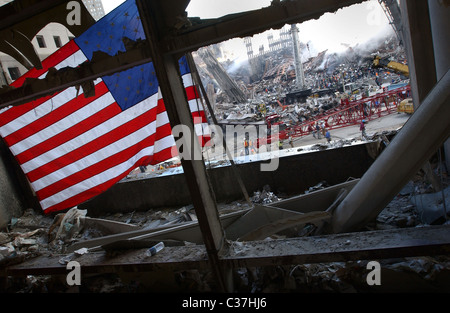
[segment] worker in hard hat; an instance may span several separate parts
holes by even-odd
[[[244,139],[244,145],[245,151],[245,155],[249,155],[250,142],[248,138]]]
[[[283,141],[281,140],[279,140],[278,143],[279,150],[282,150],[283,148]]]
[[[325,133],[326,131],[325,136],[325,137],[328,143],[329,142],[331,141],[331,135],[328,129],[325,129]]]
[[[368,122],[364,119],[361,122],[360,126],[360,130],[362,134],[362,139],[365,140],[367,139],[366,130],[365,124]]]
[[[294,148],[293,140],[292,135],[293,134],[289,134],[289,143],[292,149],[293,148]]]

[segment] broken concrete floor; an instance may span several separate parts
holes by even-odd
[[[368,286],[366,282],[368,271],[366,267],[369,260],[323,263],[286,265],[250,268],[239,268],[234,271],[235,291],[261,293],[275,292],[336,293],[375,292],[450,292],[450,255],[429,256],[388,259],[380,260],[382,282],[382,286]],[[112,225],[120,227],[127,225],[132,229],[138,229],[180,224],[196,220],[195,212],[191,206],[181,208],[154,210],[146,212],[119,213],[92,219],[79,212],[74,217],[50,231],[58,216],[45,216],[28,209],[21,217],[12,219],[8,229],[0,233],[0,268],[40,256],[60,256],[62,261],[68,246],[72,243],[102,237],[121,230],[105,227],[104,221],[110,221]],[[207,270],[163,270],[141,273],[91,274],[83,276],[83,286],[70,287],[66,284],[65,277],[51,275],[18,277],[8,277],[2,286],[5,292],[18,293],[74,292],[91,293],[132,293],[156,291],[175,292],[212,292],[216,291],[214,276]],[[365,227],[365,231],[421,227],[428,227],[423,217],[411,200],[421,192],[430,194],[431,187],[424,177],[418,175],[394,198],[379,215],[376,220]],[[281,195],[275,195],[268,187],[252,195],[252,201],[262,203],[274,203],[282,199]],[[249,209],[248,203],[237,201],[230,203],[222,203],[218,205],[220,215]],[[299,231],[273,235],[265,239],[268,243],[272,240],[289,236],[310,236],[311,224]],[[437,224],[449,224],[448,215],[434,222]],[[323,183],[313,187],[305,193],[327,186]],[[195,245],[189,242],[183,242],[184,246]],[[445,176],[444,187],[449,185]],[[59,238],[54,238],[59,230]]]

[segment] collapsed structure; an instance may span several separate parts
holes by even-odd
[[[212,291],[230,291],[237,290],[232,273],[241,269],[300,264],[382,258],[447,255],[450,242],[448,225],[395,231],[336,235],[360,229],[375,218],[446,141],[450,133],[449,116],[449,85],[448,62],[445,52],[449,41],[445,36],[448,8],[442,9],[442,5],[432,1],[425,2],[402,1],[403,33],[411,74],[411,88],[417,111],[360,179],[316,193],[279,203],[275,206],[257,206],[221,217],[203,160],[181,160],[197,221],[176,228],[167,228],[128,236],[119,246],[109,246],[104,242],[99,245],[104,249],[96,254],[78,253],[78,260],[89,273],[125,271],[181,270],[200,269],[213,274]],[[210,21],[183,18],[188,1],[137,1],[147,38],[145,43],[147,50],[134,50],[140,57],[153,60],[172,125],[184,124],[194,128],[177,71],[177,55],[234,37],[250,35],[271,28],[279,28],[286,24],[298,23],[362,1],[343,1],[338,4],[334,1],[288,1],[274,2],[270,7]],[[10,266],[2,271],[3,277],[32,274],[65,275],[66,269],[60,257],[45,257]],[[264,242],[263,238],[290,229],[312,224],[330,236],[274,239]],[[163,240],[168,248],[153,258],[144,258],[143,253],[150,243]],[[81,72],[77,83],[85,82],[112,69],[93,67],[94,71],[85,76]],[[86,220],[83,214],[74,210],[71,217],[74,225]],[[27,16],[17,13],[2,28],[13,27],[17,21]],[[136,55],[128,54],[127,62],[115,59],[122,68],[135,61]],[[5,97],[4,105],[16,104],[24,99]],[[111,251],[128,250],[133,250],[120,256],[109,256]],[[49,86],[45,86],[41,90],[33,92],[26,97],[40,96]],[[49,5],[35,2],[35,9],[45,11]],[[421,26],[428,25],[427,32],[416,29],[418,19]],[[180,246],[173,238],[194,243]],[[428,64],[426,72],[420,67],[424,60]],[[311,211],[297,211],[299,207],[310,207]],[[314,76],[318,84],[322,83],[320,77]],[[55,7],[65,1],[55,1]],[[391,240],[386,248],[386,237]],[[372,244],[367,246],[369,236]],[[196,151],[201,149],[194,144]]]
[[[219,83],[211,80],[206,74],[207,69],[203,70],[202,79],[205,85],[215,84],[218,92],[210,96],[220,123],[226,124],[263,121],[265,116],[276,114],[287,124],[298,124],[305,121],[309,118],[334,108],[339,108],[343,101],[351,101],[372,95],[383,86],[410,82],[409,78],[398,72],[372,68],[372,61],[375,55],[396,60],[400,62],[406,62],[405,51],[393,35],[382,39],[377,42],[370,42],[368,46],[350,48],[342,54],[334,53],[330,54],[325,51],[320,52],[317,56],[309,58],[303,65],[305,73],[305,86],[312,86],[307,94],[296,96],[295,70],[292,45],[283,48],[252,57],[251,62],[267,63],[267,68],[257,74],[245,63],[238,67],[233,61],[226,66],[222,75],[231,79],[241,86],[249,101],[229,101],[225,89],[220,87]],[[202,70],[203,64],[199,59],[198,65]]]

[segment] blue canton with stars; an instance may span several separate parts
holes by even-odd
[[[94,51],[102,51],[111,55],[116,55],[119,51],[126,52],[125,47],[122,41],[122,38],[126,37],[134,41],[141,39],[141,40],[145,40],[145,35],[135,0],[128,0],[98,21],[84,33],[74,40],[90,61]]]
[[[75,40],[77,44],[90,61],[95,51],[101,51],[113,56],[120,52],[126,51],[122,38],[126,37],[134,41],[145,39],[145,35],[135,0],[128,0],[101,19]],[[152,62],[111,75],[102,77],[103,80],[111,93],[122,110],[126,110],[158,92],[158,82]],[[186,58],[182,57],[179,61],[181,76],[191,72],[190,71]]]
[[[153,95],[158,92],[158,83],[154,68],[153,63],[147,63],[107,77],[102,77],[105,83],[114,97],[116,101],[123,110],[127,109]]]
[[[101,51],[113,56],[120,52],[126,52],[125,47],[123,43],[122,38],[126,37],[134,41],[145,38],[143,27],[141,22],[135,0],[128,0],[100,20],[75,40],[77,44],[90,61],[95,51]],[[122,110],[125,110],[153,95],[158,91],[158,82],[155,73],[153,63],[148,63],[108,76],[102,77],[109,90]]]

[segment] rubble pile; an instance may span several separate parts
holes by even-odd
[[[214,86],[215,93],[214,100],[214,109],[219,122],[248,122],[263,121],[265,117],[274,114],[280,115],[285,124],[299,124],[316,116],[337,108],[341,105],[341,101],[346,99],[353,100],[365,96],[372,95],[386,85],[403,81],[409,78],[385,69],[375,69],[371,67],[374,56],[378,55],[399,62],[406,63],[406,54],[393,32],[383,38],[349,48],[344,53],[330,53],[326,50],[319,53],[315,56],[309,58],[303,63],[305,74],[306,88],[311,89],[311,95],[305,99],[292,99],[287,96],[297,91],[293,53],[290,48],[269,52],[249,61],[239,63],[229,60],[221,63],[226,72],[224,76],[228,76],[237,84],[247,97],[247,102],[230,101],[225,92],[228,87],[220,85],[213,75],[208,73],[206,66],[200,58],[196,58],[203,84],[207,86]],[[344,90],[344,85],[348,85],[351,91]]]
[[[305,194],[308,193],[319,190],[330,186],[329,185],[326,181],[323,181],[318,184],[309,188],[309,189],[305,191]]]
[[[367,284],[367,260],[356,261],[291,265],[293,266],[278,266],[267,268],[252,268],[240,269],[238,277],[239,292],[269,293],[274,292],[331,293],[424,292],[450,292],[450,256],[427,256],[425,257],[411,257],[380,260],[383,283],[375,288]],[[419,194],[423,196],[432,194],[432,187],[424,174],[419,172],[386,207],[378,216],[375,221],[366,225],[366,230],[381,230],[412,227],[426,227],[430,225],[415,205],[413,199]],[[450,224],[450,211],[444,216],[440,215],[440,219],[434,220],[433,225]],[[449,203],[450,196],[446,194],[444,199],[440,192],[439,208],[442,212],[442,203]],[[310,188],[305,193],[320,189],[328,183],[323,182]],[[443,174],[444,186],[446,190],[450,182],[448,176]],[[439,170],[439,163],[434,163],[434,172],[441,174]],[[277,235],[265,240],[269,241],[281,237]],[[245,255],[245,251],[240,250],[238,246],[235,251]],[[434,199],[431,204],[436,204]],[[303,232],[309,235],[311,232]]]
[[[295,75],[293,54],[286,49],[264,54],[252,64],[247,63],[239,67],[231,61],[221,64],[233,80],[232,90],[222,87],[217,79],[219,72],[211,74],[205,66],[199,66],[199,72],[207,89],[215,92],[213,105],[218,120],[252,122],[263,121],[266,116],[277,114],[285,124],[295,124],[309,120],[320,114],[339,108],[343,99],[356,97],[356,93],[346,94],[343,85],[353,84],[359,95],[377,91],[384,84],[394,83],[404,79],[399,74],[372,69],[370,65],[374,55],[388,56],[399,62],[405,62],[405,54],[393,35],[368,45],[354,47],[341,54],[322,52],[304,62],[306,81],[313,94],[302,102],[288,103],[287,95],[295,90]],[[180,208],[166,208],[155,211],[112,214],[95,218],[88,216],[88,212],[75,208],[54,216],[45,216],[30,209],[25,211],[22,217],[12,219],[8,227],[0,232],[0,269],[41,256],[61,256],[60,263],[65,264],[77,254],[90,253],[87,249],[78,250],[71,254],[64,254],[70,245],[88,240],[129,231],[179,225],[198,220],[192,205]],[[373,292],[366,283],[367,261],[300,264],[259,268],[238,268],[234,274],[236,292]],[[435,192],[425,174],[420,172],[386,207],[373,222],[367,225],[365,230],[379,230],[445,224],[449,224],[450,212],[447,208],[450,199],[449,178],[443,173],[441,161],[434,160],[432,170],[442,178],[442,191]],[[394,291],[411,289],[415,291],[450,291],[450,258],[442,256],[382,260],[383,275],[387,275],[383,285],[374,291]],[[131,277],[133,273],[124,276],[100,274],[86,277],[82,287],[69,287],[60,277],[46,276],[8,277],[5,287],[5,292],[100,292],[104,293],[125,292],[161,291],[163,287],[153,282],[146,286],[141,275]],[[166,291],[207,292],[216,290],[213,276],[209,271],[184,270],[163,274],[164,287]],[[250,200],[257,205],[271,204],[283,199],[284,195],[274,193],[268,185],[254,193]],[[136,170],[135,175],[143,175],[151,171],[152,175],[162,175],[179,169],[179,162],[173,161],[162,166]],[[232,203],[218,204],[219,215],[249,209],[249,204],[241,200]],[[319,150],[351,144],[353,140],[341,139],[332,143],[314,145],[311,150]],[[310,224],[295,233],[296,237],[313,235]],[[328,187],[328,183],[324,181],[305,190],[305,194]],[[276,248],[275,239],[286,238],[285,232],[264,238]],[[240,241],[231,242],[233,249],[243,255],[247,252]],[[250,100],[243,103],[235,101],[241,94],[236,87]],[[209,52],[209,68],[220,68],[210,60],[213,50]],[[235,100],[230,100],[230,93],[235,94]],[[226,164],[224,160],[216,166]],[[187,245],[194,243],[182,242]]]
[[[51,225],[52,220],[35,212],[31,209],[27,209],[21,217],[17,218],[12,218],[10,224],[10,229],[0,233],[0,267],[16,264],[38,256],[45,252],[51,250],[48,240],[47,233]]]
[[[267,204],[278,201],[282,200],[282,198],[280,198],[271,191],[270,186],[266,185],[263,189],[262,191],[255,191],[253,197],[251,197],[251,201],[254,203],[261,204]]]
[[[381,260],[383,284],[375,289],[369,287],[366,282],[368,261],[303,264],[257,268],[240,268],[235,271],[236,292],[333,292],[337,293],[358,292],[384,292],[411,291],[440,292],[450,290],[450,258],[446,256],[428,256],[424,257],[389,259]],[[163,209],[155,211],[112,214],[98,219],[88,217],[85,211],[74,208],[65,213],[54,216],[46,216],[29,209],[21,217],[12,219],[7,229],[0,232],[0,268],[20,263],[41,256],[50,256],[61,255],[60,264],[65,264],[74,258],[76,254],[88,253],[87,249],[81,249],[70,254],[63,254],[70,244],[104,236],[120,231],[116,227],[127,227],[120,229],[141,229],[172,225],[177,225],[198,219],[192,206],[187,206],[177,209]],[[46,276],[8,277],[6,292],[40,292],[138,292],[156,290],[155,281],[147,285],[137,277],[131,278],[126,276],[107,274],[100,274],[83,278],[85,283],[77,289],[70,288],[60,277]],[[367,224],[366,230],[381,230],[411,227],[426,227],[430,224],[413,201],[416,196],[433,194],[433,189],[424,172],[419,172],[386,207],[372,223]],[[164,279],[168,291],[180,291],[209,292],[214,291],[214,277],[209,271],[184,270],[174,272]],[[270,186],[265,186],[262,191],[255,192],[251,200],[259,204],[270,204],[282,199],[282,195],[278,195],[271,191]],[[248,204],[242,200],[226,204],[218,204],[220,214],[235,212],[248,208]],[[432,166],[433,171],[443,177],[443,190],[448,189],[450,181],[447,175],[442,175],[440,163],[434,159]],[[450,223],[450,212],[433,220],[433,225]],[[235,252],[245,256],[246,252],[239,240],[231,243]],[[325,181],[305,190],[305,194],[329,186]],[[307,230],[310,225],[306,225],[304,231],[298,231],[295,236],[311,236],[315,233]],[[268,242],[286,237],[286,233],[273,235],[264,240]],[[449,203],[450,197],[446,193],[438,192],[441,196],[440,204]],[[104,222],[112,223],[113,227],[106,228]]]

